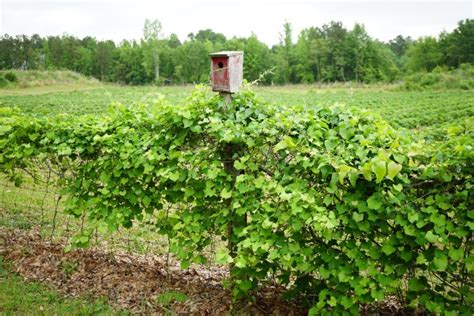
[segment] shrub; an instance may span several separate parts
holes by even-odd
[[[0,75],[0,87],[6,87],[8,84],[8,80],[5,79],[5,77]]]
[[[185,106],[172,106],[163,102],[150,107],[117,107],[110,117],[100,118],[94,117],[45,119],[16,116],[1,118],[0,141],[0,170],[18,181],[17,168],[33,170],[42,158],[65,176],[60,183],[68,193],[67,211],[75,216],[86,216],[90,227],[75,239],[77,246],[86,246],[91,233],[97,226],[102,231],[113,230],[120,226],[131,227],[133,222],[143,220],[143,212],[155,214],[157,231],[169,237],[172,249],[185,267],[191,262],[204,262],[203,250],[215,234],[228,241],[229,248],[216,253],[217,262],[230,265],[234,297],[246,297],[271,277],[288,289],[288,297],[303,295],[311,307],[310,314],[358,313],[360,305],[377,302],[394,295],[414,308],[421,307],[432,313],[472,313],[473,231],[473,121],[451,129],[447,143],[431,148],[414,145],[385,122],[369,113],[343,107],[294,106],[280,107],[261,103],[251,92],[239,93],[229,105],[217,96],[209,98],[203,91],[196,91]]]
[[[6,80],[9,80],[7,81],[14,83],[12,82],[17,82],[18,80],[18,79],[15,73],[11,72],[6,72],[4,76]]]
[[[462,64],[458,69],[448,70],[447,68],[437,67],[430,73],[422,72],[412,74],[405,77],[404,82],[401,86],[401,89],[417,91],[425,89],[455,89],[470,90],[474,85],[474,66],[467,64]]]

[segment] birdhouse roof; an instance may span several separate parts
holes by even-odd
[[[210,56],[212,57],[228,57],[232,56],[241,55],[243,54],[243,51],[222,51],[220,52],[211,53]]]

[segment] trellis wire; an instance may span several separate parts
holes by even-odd
[[[38,229],[44,237],[51,239],[62,239],[69,243],[72,237],[81,232],[84,224],[84,217],[76,218],[64,212],[65,207],[64,203],[67,197],[62,195],[56,184],[58,175],[46,169],[35,174],[35,178],[30,174],[24,174],[22,183],[17,186],[5,176],[0,174],[0,226],[24,229]],[[151,225],[141,225],[133,230],[120,230],[116,233],[101,235],[95,230],[92,237],[92,246],[97,246],[106,241],[107,245],[113,244],[111,251],[120,250],[130,252],[161,254],[166,256],[166,259],[169,263],[169,240],[165,237],[157,234]],[[213,236],[211,245],[207,251],[211,260],[216,250],[216,238]]]

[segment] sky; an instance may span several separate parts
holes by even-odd
[[[269,45],[277,44],[285,21],[290,22],[293,28],[294,41],[301,29],[313,26],[320,26],[333,20],[342,22],[348,28],[352,28],[355,22],[364,24],[369,35],[385,42],[400,34],[414,38],[430,35],[435,36],[444,31],[452,31],[461,19],[474,18],[474,0],[434,0],[428,1],[362,0],[233,0],[202,0],[198,1],[184,0],[18,0],[0,0],[0,34],[16,35],[21,34],[31,35],[36,33],[42,36],[69,34],[79,37],[93,36],[100,40],[111,39],[118,43],[124,39],[141,39],[145,19],[158,19],[162,23],[164,35],[175,33],[183,42],[189,33],[209,28],[228,37],[248,37],[254,32],[259,39]]]

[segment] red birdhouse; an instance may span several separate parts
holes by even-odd
[[[243,51],[224,51],[210,54],[211,60],[211,71],[212,91],[219,92],[234,93],[239,91],[242,82],[243,74]]]

